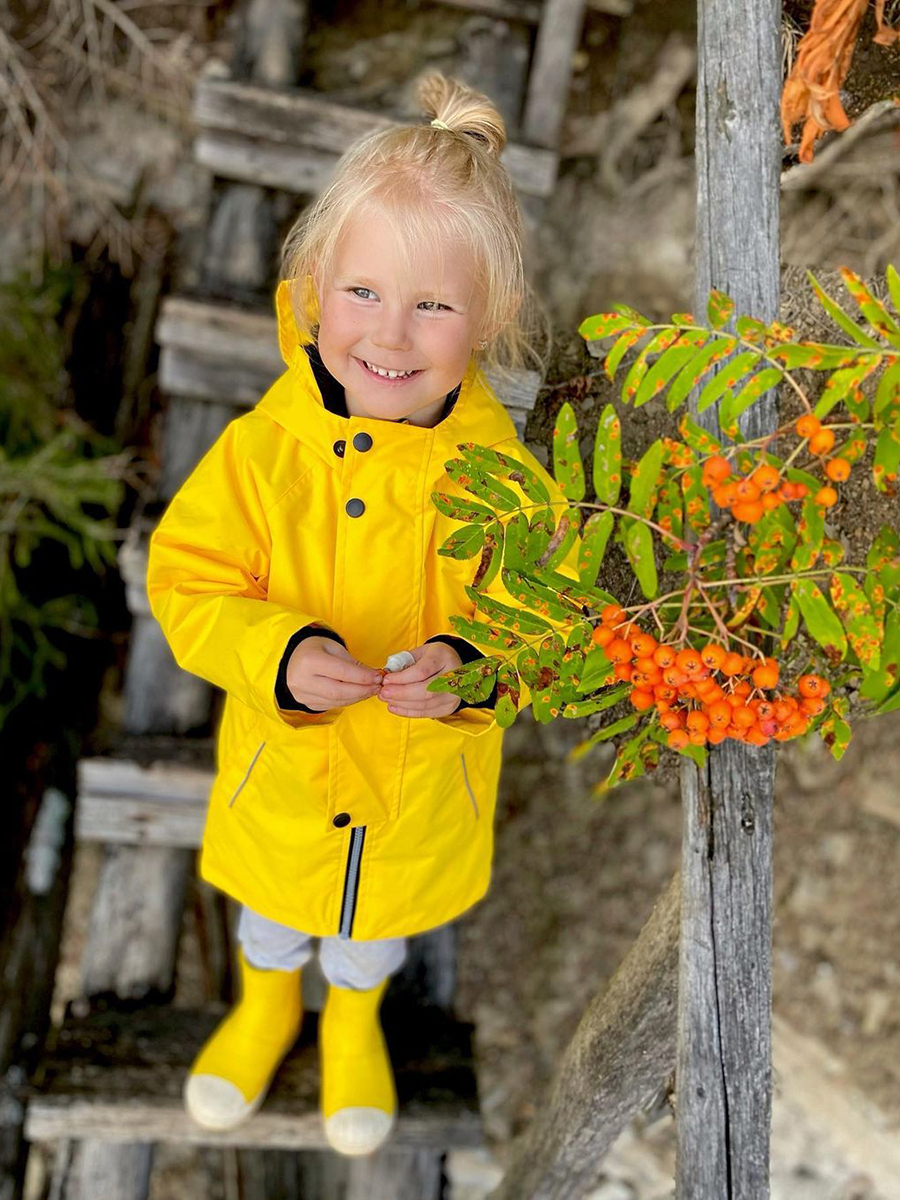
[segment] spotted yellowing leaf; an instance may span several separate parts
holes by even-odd
[[[557,415],[552,439],[554,474],[564,494],[568,499],[577,501],[583,498],[585,493],[585,477],[579,447],[577,423],[574,410],[567,400],[561,407]]]
[[[619,497],[622,480],[621,423],[613,404],[607,404],[600,415],[596,434],[592,467],[592,479],[598,502],[610,505],[616,505]]]

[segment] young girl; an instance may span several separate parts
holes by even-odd
[[[226,691],[200,866],[202,877],[239,901],[241,999],[203,1048],[188,1077],[184,1096],[190,1116],[209,1129],[231,1129],[257,1108],[301,1024],[300,972],[318,938],[321,967],[330,987],[320,1021],[321,1105],[327,1141],[342,1154],[369,1154],[388,1137],[397,1109],[394,1081],[377,1011],[389,978],[403,964],[407,937],[447,923],[481,900],[489,886],[502,733],[494,718],[495,693],[476,705],[428,689],[429,680],[482,656],[480,650],[451,631],[450,614],[476,615],[468,593],[478,561],[438,554],[459,523],[437,510],[432,492],[468,495],[444,470],[462,442],[486,444],[528,463],[562,507],[566,502],[551,477],[517,439],[512,421],[479,369],[483,360],[521,367],[527,342],[519,313],[529,293],[522,270],[520,214],[508,174],[498,159],[506,139],[502,120],[488,99],[457,82],[435,74],[420,81],[419,98],[432,123],[377,132],[346,152],[328,189],[302,216],[287,240],[276,300],[280,346],[288,368],[251,412],[231,421],[171,502],[150,541],[149,601],[180,665]],[[577,543],[560,569],[577,579]],[[514,605],[497,575],[487,593]]]

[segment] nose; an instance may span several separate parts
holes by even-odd
[[[372,338],[373,344],[379,348],[400,353],[411,349],[411,340],[409,336],[405,314],[400,306],[395,308],[384,304],[381,310],[375,333]]]

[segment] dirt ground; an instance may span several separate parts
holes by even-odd
[[[836,764],[818,743],[781,751],[774,816],[774,1009],[777,1021],[772,1169],[772,1200],[900,1200],[900,1169],[891,1181],[887,1145],[900,1131],[900,713],[861,724],[842,763]],[[638,781],[597,802],[589,787],[602,773],[605,750],[568,765],[564,752],[585,734],[582,722],[538,726],[526,711],[507,735],[497,823],[496,859],[491,894],[461,922],[459,1012],[476,1025],[479,1085],[489,1148],[484,1155],[451,1155],[452,1200],[481,1200],[498,1176],[512,1139],[528,1126],[586,1004],[611,978],[680,860],[681,802],[673,783]],[[692,39],[695,4],[682,0],[663,5],[644,0],[627,19],[589,12],[571,90],[560,181],[533,239],[532,277],[559,330],[556,359],[527,432],[532,446],[546,458],[547,435],[574,376],[597,369],[573,331],[579,320],[623,300],[655,319],[690,306],[693,282],[693,83],[691,78],[623,148],[610,173],[599,154],[579,151],[597,119],[656,78],[661,60]],[[451,71],[480,18],[436,6],[367,3],[338,5],[327,22],[313,20],[306,85],[328,89],[337,100],[398,109],[409,103],[409,78],[427,64]],[[895,193],[896,164],[876,180],[862,143],[852,199],[838,206],[826,180],[815,192],[785,194],[782,216],[786,262],[818,269],[864,262],[871,240],[881,237],[883,261],[900,261],[900,232],[879,216],[877,197]],[[651,1122],[635,1121],[600,1168],[591,1200],[669,1200],[674,1159],[672,1114],[663,1111]],[[162,1148],[154,1180],[155,1200],[222,1195],[222,1167],[208,1155]],[[79,853],[59,999],[77,991],[76,963],[97,859],[86,849]],[[581,396],[578,411],[586,429],[604,394],[599,382]],[[846,518],[864,523],[871,496],[860,495]],[[884,66],[884,51],[867,47],[858,62]],[[814,211],[820,225],[815,248],[802,237]],[[175,165],[189,193],[183,212],[190,212],[192,167]],[[853,96],[863,95],[873,69],[851,81]],[[809,1071],[787,1068],[792,1047]]]

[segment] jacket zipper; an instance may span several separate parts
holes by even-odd
[[[345,939],[350,938],[356,907],[359,878],[359,871],[365,837],[366,826],[359,826],[352,829],[345,876],[340,918],[338,936]]]

